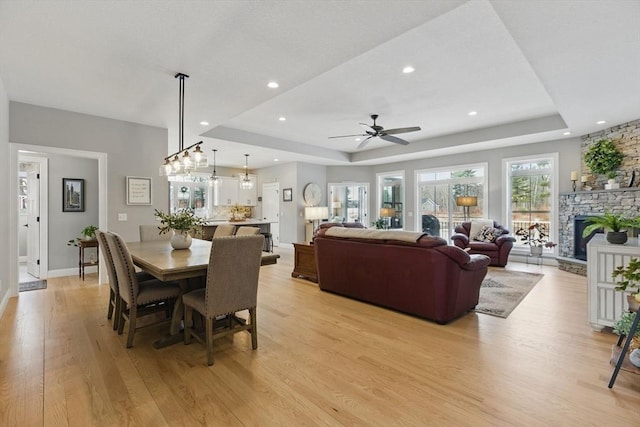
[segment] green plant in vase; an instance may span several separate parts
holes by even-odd
[[[609,243],[616,244],[624,244],[627,240],[627,229],[640,226],[640,218],[628,218],[622,215],[606,212],[601,216],[590,216],[585,219],[585,223],[588,224],[583,231],[583,237],[587,237],[594,232],[600,229],[606,229],[607,231],[606,238]]]
[[[68,246],[78,246],[78,241],[83,240],[92,240],[96,238],[95,233],[95,231],[99,229],[97,226],[91,225],[90,226],[86,226],[81,232],[81,233],[83,237],[81,239],[80,237],[69,240],[67,243]]]
[[[202,226],[206,224],[206,220],[195,215],[194,211],[190,209],[184,209],[172,214],[163,212],[156,209],[155,216],[160,219],[161,225],[159,229],[161,235],[174,229],[175,234],[171,241],[171,245],[176,249],[185,249],[191,246],[191,237],[190,232],[196,235],[201,235],[202,231]]]

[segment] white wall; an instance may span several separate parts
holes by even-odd
[[[14,200],[9,196],[9,181],[10,177],[9,164],[9,102],[5,88],[2,80],[0,77],[0,184],[0,198],[6,205],[0,211],[0,236],[4,236],[6,244],[0,245],[0,317],[4,311],[9,293],[9,284],[10,258],[6,241],[7,236],[9,236],[10,213],[10,209],[6,204],[10,200]]]

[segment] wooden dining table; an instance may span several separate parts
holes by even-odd
[[[190,248],[177,250],[173,249],[169,241],[155,241],[127,242],[127,246],[132,257],[133,263],[156,278],[163,281],[176,281],[184,292],[190,291],[189,280],[206,276],[208,267],[211,247],[211,241],[193,239]],[[154,343],[154,347],[161,348],[179,342],[182,338],[181,333],[181,322],[183,317],[184,309],[181,298],[178,298],[175,303],[170,326],[169,335],[162,338]]]
[[[172,248],[169,241],[155,241],[127,242],[127,246],[132,257],[133,263],[156,278],[163,281],[176,281],[184,292],[192,291],[189,280],[206,276],[208,268],[212,241],[193,238],[190,248],[177,250]],[[182,341],[181,324],[184,311],[182,299],[178,298],[175,303],[168,336],[163,337],[154,343],[154,348],[161,348]],[[279,255],[267,253],[262,253],[262,265],[274,264]]]

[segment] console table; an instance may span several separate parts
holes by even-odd
[[[307,243],[294,243],[294,269],[291,275],[293,278],[301,277],[314,282],[318,283],[317,274],[314,245]]]
[[[616,291],[612,273],[617,266],[627,266],[631,257],[640,257],[640,246],[638,246],[638,238],[631,238],[623,245],[607,243],[604,234],[596,234],[587,245],[588,258],[587,263],[588,291],[588,317],[591,327],[595,330],[602,330],[604,326],[612,327],[621,316],[623,312],[628,311],[628,306],[626,297],[627,293]]]
[[[88,240],[81,239],[77,242],[79,250],[79,276],[84,282],[85,276],[85,266],[98,266],[98,258],[99,252],[98,242],[96,239]],[[91,261],[85,261],[85,248],[93,248],[96,247],[96,255],[95,260]]]

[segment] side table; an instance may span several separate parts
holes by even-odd
[[[314,245],[307,243],[294,243],[294,269],[291,275],[293,278],[301,277],[314,282],[318,283],[317,274]]]
[[[82,278],[83,282],[85,279],[85,266],[98,266],[98,261],[99,251],[98,242],[96,239],[88,240],[84,240],[82,239],[78,241],[79,255],[79,278]],[[96,248],[96,257],[94,261],[85,261],[85,248]]]

